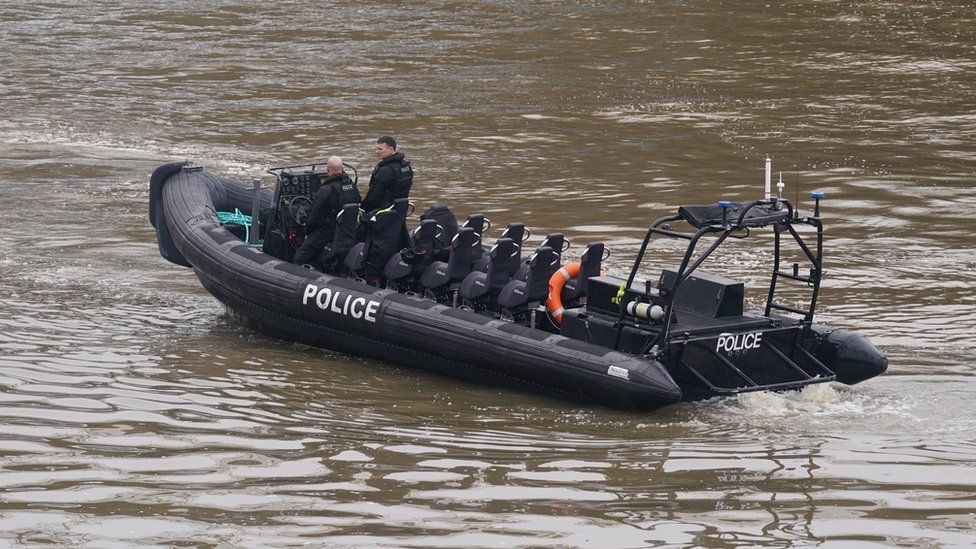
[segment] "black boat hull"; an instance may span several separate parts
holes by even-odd
[[[622,408],[653,409],[682,400],[682,392],[662,363],[412,296],[377,288],[357,281],[315,272],[280,260],[248,246],[220,224],[215,211],[250,210],[251,190],[243,185],[203,171],[184,170],[181,162],[158,167],[150,181],[150,214],[162,256],[175,264],[192,267],[205,288],[229,308],[247,319],[258,330],[280,338],[433,371],[480,382],[525,389]],[[262,194],[262,210],[270,207],[270,193]]]

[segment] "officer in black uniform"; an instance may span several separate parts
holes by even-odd
[[[295,254],[293,262],[300,265],[305,264],[318,265],[318,259],[324,247],[332,242],[336,225],[336,218],[344,205],[361,202],[361,196],[355,184],[344,171],[344,167],[341,157],[333,156],[328,159],[326,167],[327,178],[322,181],[309,213],[305,228],[306,238]]]
[[[392,206],[394,199],[407,198],[413,181],[413,173],[409,162],[405,160],[404,154],[396,152],[396,141],[391,136],[382,136],[377,141],[375,151],[376,157],[380,160],[371,177],[367,194],[362,203],[363,211],[372,212]]]

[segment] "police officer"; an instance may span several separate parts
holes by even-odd
[[[383,136],[377,140],[375,150],[379,163],[372,173],[367,194],[362,203],[363,211],[371,212],[391,206],[395,199],[407,198],[413,181],[413,173],[409,162],[405,160],[403,153],[396,152],[396,141],[391,136]]]
[[[318,265],[318,259],[324,247],[332,242],[336,225],[336,218],[345,204],[360,203],[361,197],[355,184],[345,172],[342,159],[336,155],[328,159],[326,166],[327,177],[322,181],[311,208],[305,228],[306,238],[294,256],[294,263]]]

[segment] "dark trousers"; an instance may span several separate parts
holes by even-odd
[[[293,259],[293,263],[300,265],[309,264],[319,268],[319,257],[325,246],[330,243],[332,239],[330,234],[326,234],[326,231],[318,231],[309,235],[298,249]]]

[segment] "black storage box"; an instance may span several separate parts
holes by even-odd
[[[710,318],[721,318],[743,315],[744,288],[743,283],[721,276],[708,273],[697,269],[693,275],[681,284],[678,288],[674,303],[674,309]],[[677,270],[663,269],[658,288],[671,290],[677,277]]]

